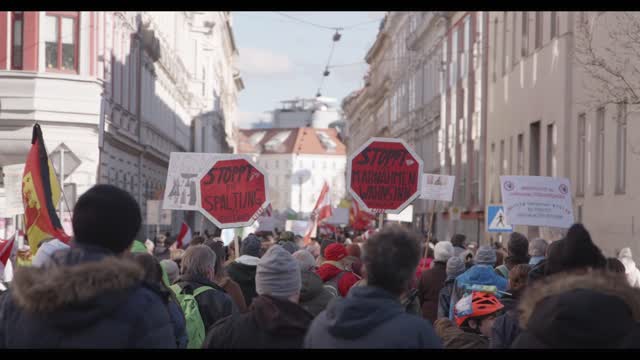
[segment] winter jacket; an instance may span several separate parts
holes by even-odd
[[[302,348],[304,337],[313,318],[309,313],[300,306],[290,301],[269,296],[263,295],[255,298],[248,313],[235,316],[230,316],[217,322],[208,332],[202,348],[217,349],[256,349],[279,348],[289,349]]]
[[[132,260],[114,256],[106,249],[78,245],[70,249],[56,252],[50,264],[43,268],[27,267],[18,269],[7,293],[0,301],[0,348],[176,348],[176,339],[167,306],[168,298],[158,293],[143,282],[144,270]]]
[[[521,293],[511,290],[512,295],[504,295],[499,301],[505,306],[502,310],[502,314],[496,318],[492,327],[492,332],[490,344],[490,348],[496,348],[498,349],[509,348],[521,331],[518,321],[517,303]]]
[[[251,304],[252,300],[257,296],[256,290],[255,279],[256,271],[259,258],[246,255],[242,255],[233,262],[229,264],[226,270],[228,276],[240,286],[246,303],[247,309]]]
[[[546,258],[545,258],[532,267],[528,275],[528,284],[532,284],[536,281],[544,278],[545,276],[545,266],[547,261]]]
[[[219,320],[233,314],[238,313],[238,310],[231,298],[222,288],[205,278],[200,276],[196,276],[182,275],[176,283],[184,293],[193,293],[198,287],[207,286],[214,289],[205,291],[195,297],[202,320],[206,330]]]
[[[454,319],[453,309],[455,308],[455,304],[462,298],[466,291],[466,286],[477,285],[494,285],[501,291],[506,291],[507,285],[507,280],[496,273],[491,265],[478,264],[473,266],[456,278],[453,289],[450,302],[449,317],[450,321]]]
[[[425,257],[421,258],[418,265],[416,269],[416,283],[418,283],[424,271],[425,271],[431,268],[433,263],[433,259],[431,258],[423,258]]]
[[[337,298],[330,303],[326,310],[320,313],[313,321],[305,338],[305,348],[441,348],[441,343],[430,324],[425,320],[417,316],[407,314],[397,298],[385,290],[371,286],[353,287],[346,298]]]
[[[314,317],[324,310],[333,297],[324,287],[321,279],[315,272],[309,271],[302,271],[301,276],[301,283],[302,283],[300,295],[299,304]]]
[[[325,283],[326,283],[333,279],[341,273],[345,271],[343,267],[338,263],[331,261],[325,261],[325,263],[317,269],[316,273],[321,279]],[[360,280],[356,275],[349,271],[346,271],[341,277],[338,282],[338,291],[341,297],[345,297],[353,285]]]
[[[442,339],[443,345],[445,349],[485,349],[489,348],[489,340],[481,335],[467,332],[461,329],[454,323],[450,320],[446,318],[441,318],[436,321],[434,325],[437,336]]]
[[[455,246],[454,247],[454,256],[460,256],[467,251],[466,250],[466,249],[461,247]],[[461,259],[464,260],[464,258]]]
[[[453,289],[455,278],[447,278],[442,289],[440,291],[438,297],[438,305],[437,318],[448,318],[451,296],[451,294]]]
[[[231,298],[238,309],[239,313],[244,313],[248,311],[247,305],[243,295],[242,290],[238,284],[234,281],[228,277],[225,277],[216,283],[221,287],[225,290],[225,291]]]
[[[585,274],[575,275],[562,274],[551,278],[547,281],[534,284],[521,299],[518,308],[521,312],[520,323],[524,329],[513,343],[512,348],[562,349],[567,348],[610,348],[627,349],[640,347],[640,289],[630,287],[625,278],[618,275],[589,271]]]
[[[640,272],[632,258],[631,251],[629,248],[624,248],[620,255],[619,259],[625,267],[625,271],[627,279],[630,285],[634,287],[640,287]]]
[[[176,338],[177,347],[183,349],[187,347],[188,341],[188,336],[186,326],[186,320],[182,311],[179,304],[170,299],[167,305],[168,310],[173,327]]]
[[[437,318],[438,301],[440,291],[444,285],[447,276],[446,273],[446,262],[434,261],[432,268],[423,272],[418,285],[418,294],[422,312],[422,316],[433,324]]]

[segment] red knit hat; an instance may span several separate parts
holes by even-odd
[[[361,257],[361,253],[360,246],[356,244],[350,244],[346,249],[349,256],[353,256],[359,259]]]
[[[346,248],[341,244],[337,243],[333,243],[326,248],[324,252],[324,258],[327,260],[334,261],[338,261],[344,258],[349,255],[348,254]]]

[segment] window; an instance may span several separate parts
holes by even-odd
[[[500,142],[500,175],[506,175],[506,168],[505,147],[505,142],[506,141],[502,140]]]
[[[470,51],[471,43],[471,27],[470,21],[471,17],[467,16],[464,22],[464,41],[460,59],[461,68],[460,73],[461,71],[460,77],[463,78],[467,75],[467,71],[468,67],[469,57],[471,57]]]
[[[540,166],[540,159],[541,127],[541,123],[542,122],[538,121],[530,124],[530,159],[529,164],[530,168],[529,173],[530,176],[539,176],[541,171]]]
[[[546,163],[546,170],[547,176],[554,177],[556,176],[556,153],[557,139],[555,131],[555,127],[554,124],[548,124],[547,127],[547,149],[546,154],[547,152]]]
[[[453,32],[452,47],[451,51],[452,53],[452,60],[450,64],[450,74],[449,72],[450,80],[450,86],[454,86],[455,82],[457,78],[457,68],[458,54],[459,50],[458,45],[459,29]]]
[[[493,53],[492,74],[492,78],[493,82],[496,82],[497,76],[496,72],[497,66],[497,42],[498,22],[498,18],[496,17],[494,21],[493,32]]]
[[[24,21],[23,12],[13,12],[12,14],[11,53],[11,69],[16,70],[22,70],[23,66],[23,37]]]
[[[524,134],[519,134],[517,140],[517,175],[524,175]]]
[[[558,36],[558,21],[557,12],[551,12],[550,27],[551,27],[550,34],[550,38],[552,39]]]
[[[586,115],[583,113],[578,115],[578,137],[577,152],[578,158],[576,180],[577,187],[576,190],[576,196],[584,196],[585,183],[586,173]]]
[[[505,11],[503,12],[502,31],[502,67],[502,76],[505,76],[507,72],[508,57],[507,46],[507,12]]]
[[[512,44],[511,48],[512,56],[512,64],[515,69],[515,65],[516,66],[518,59],[516,55],[517,54],[516,49],[516,36],[517,32],[516,29],[517,21],[516,12],[512,12],[512,28],[511,26],[512,32]]]
[[[542,47],[542,41],[543,31],[542,33],[543,25],[543,12],[539,11],[538,11],[536,12],[535,13],[535,48],[538,49]]]
[[[615,194],[624,194],[626,185],[626,160],[627,138],[627,102],[618,104],[617,134],[616,155],[616,181]]]
[[[596,129],[595,133],[596,139],[595,171],[595,195],[602,195],[604,192],[604,135],[605,137],[604,128],[605,111],[604,107],[597,108],[596,117]]]
[[[528,12],[522,12],[522,56],[523,58],[527,56],[528,56],[528,48],[529,32],[528,34],[529,23]]]
[[[78,12],[58,12],[54,13],[47,13],[45,20],[45,58],[47,70],[53,70],[71,72],[77,71],[78,65],[77,59],[78,55],[77,39],[78,19]]]
[[[509,140],[509,162],[508,173],[509,175],[513,174],[513,137],[510,137]]]

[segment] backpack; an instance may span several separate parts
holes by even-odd
[[[187,349],[201,348],[206,336],[206,330],[197,304],[196,297],[197,296],[208,290],[213,290],[213,288],[208,286],[203,286],[194,290],[192,294],[186,293],[181,289],[179,285],[175,284],[170,287],[174,292],[183,311],[186,322],[188,340]]]
[[[332,296],[333,297],[342,297],[339,292],[338,287],[339,282],[342,277],[343,276],[348,272],[346,271],[341,271],[338,275],[329,280],[324,283],[324,287]]]

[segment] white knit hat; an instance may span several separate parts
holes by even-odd
[[[434,255],[435,261],[445,262],[454,255],[454,249],[452,243],[448,241],[442,241],[435,244]]]

